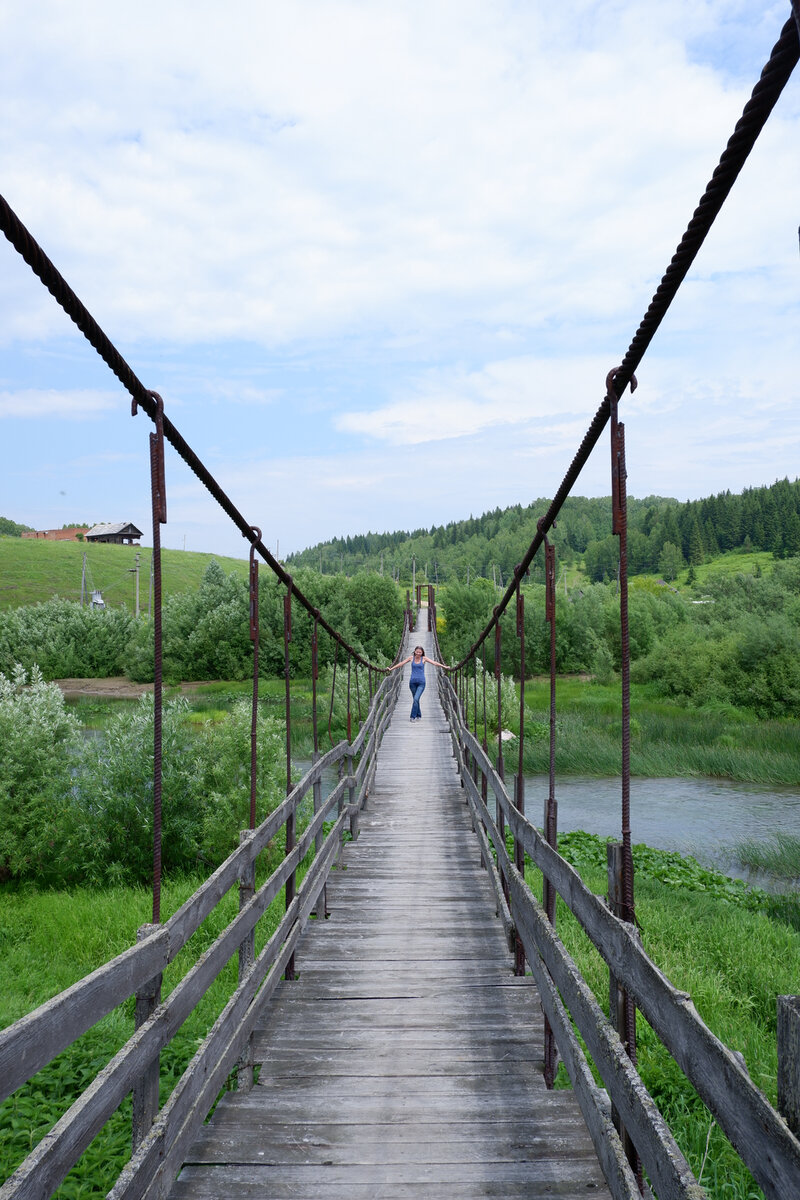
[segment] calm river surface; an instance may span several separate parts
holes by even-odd
[[[631,779],[631,825],[633,842],[691,855],[705,865],[748,879],[748,872],[739,865],[732,848],[743,840],[769,841],[774,833],[781,832],[800,836],[800,789],[742,783],[708,778]],[[580,829],[603,836],[621,836],[621,785],[620,780],[570,776],[555,780],[559,830]],[[525,790],[526,811],[532,821],[541,825],[548,789],[547,776],[526,777]],[[765,885],[765,880],[752,880]]]
[[[769,888],[770,880],[752,874],[737,861],[734,846],[743,840],[770,841],[774,833],[783,832],[800,837],[800,788],[760,785],[706,778],[631,779],[631,822],[633,842],[694,856],[700,863]],[[566,832],[579,829],[602,836],[621,836],[621,780],[565,775],[556,780],[559,830]],[[525,783],[526,813],[535,824],[542,826],[548,787],[547,776],[527,776]],[[336,781],[334,771],[323,782],[323,795],[327,795]],[[294,763],[303,772],[311,765],[306,760]]]

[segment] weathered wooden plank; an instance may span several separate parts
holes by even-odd
[[[444,1194],[454,1197],[463,1195],[462,1187],[480,1184],[485,1188],[491,1184],[496,1188],[495,1195],[507,1195],[509,1185],[518,1185],[522,1190],[517,1194],[528,1197],[576,1195],[595,1195],[604,1182],[598,1166],[587,1181],[587,1163],[581,1159],[557,1156],[552,1158],[541,1157],[523,1162],[488,1163],[469,1164],[446,1160],[427,1164],[406,1163],[362,1166],[357,1164],[296,1167],[292,1169],[244,1164],[237,1169],[230,1164],[223,1169],[213,1167],[184,1169],[182,1178],[172,1192],[175,1197],[197,1195],[179,1186],[193,1178],[217,1178],[215,1196],[257,1196],[262,1200],[267,1197],[324,1197],[349,1194],[343,1188],[372,1187],[371,1195],[383,1198],[387,1187],[402,1185],[418,1189],[405,1195],[428,1196],[431,1185],[446,1185],[450,1190]],[[484,1191],[473,1193],[479,1195],[493,1194]]]
[[[391,1164],[425,1164],[441,1160],[444,1146],[452,1161],[471,1164],[529,1162],[539,1157],[588,1159],[594,1154],[591,1146],[576,1152],[573,1137],[574,1120],[570,1118],[559,1125],[553,1120],[545,1129],[531,1130],[527,1123],[471,1123],[465,1122],[455,1126],[443,1122],[363,1125],[360,1132],[356,1165],[373,1167]],[[263,1125],[258,1129],[232,1130],[226,1134],[215,1120],[213,1131],[204,1141],[198,1163],[227,1163],[233,1156],[238,1163],[296,1166],[345,1166],[353,1163],[353,1147],[346,1125],[270,1126],[266,1134]]]
[[[514,978],[486,874],[481,870],[468,810],[443,721],[403,722],[404,702],[385,736],[367,808],[360,813],[360,841],[345,846],[340,867],[327,881],[333,919],[314,923],[296,957],[298,980],[279,984],[255,1040],[261,1064],[259,1082],[250,1093],[226,1097],[187,1155],[188,1161],[224,1156],[226,1167],[184,1170],[173,1196],[380,1196],[491,1195],[494,1187],[503,1196],[609,1195],[572,1093],[546,1093],[541,1073],[540,1005],[531,981]],[[428,719],[439,708],[432,694],[422,708]],[[264,1175],[263,1163],[274,1159],[281,1166]]]

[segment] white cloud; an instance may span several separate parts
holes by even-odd
[[[553,491],[602,398],[606,373],[622,357],[783,23],[787,7],[715,0],[579,0],[515,2],[310,0],[294,5],[242,0],[224,9],[208,0],[120,5],[11,0],[0,8],[0,171],[5,195],[148,386],[157,386],[194,449],[223,472],[251,520],[266,512],[295,546],[378,523],[388,528],[426,524]],[[708,490],[751,483],[738,437],[758,432],[751,471],[782,475],[796,459],[797,193],[797,88],[788,88],[640,370],[640,390],[622,405],[643,488]],[[84,373],[92,355],[56,304],[4,241],[0,248],[0,415],[41,415],[58,463],[59,422],[119,407],[117,450],[130,443],[124,405]],[[211,502],[182,493],[170,464],[170,527],[179,518],[219,536]],[[608,490],[606,454],[587,467],[585,488]],[[408,484],[410,460],[424,473],[421,491]],[[121,465],[114,486],[138,496]]]
[[[0,391],[0,418],[21,418],[34,420],[45,417],[56,417],[72,420],[83,420],[119,407],[119,396],[111,393],[85,390],[62,391],[29,389],[13,391]]]

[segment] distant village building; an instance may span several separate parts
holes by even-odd
[[[90,530],[90,526],[76,526],[67,528],[39,531],[23,531],[20,536],[25,539],[38,539],[54,541],[67,541],[74,542],[82,540]]]
[[[142,532],[131,523],[119,522],[121,523],[97,524],[86,532],[85,537],[88,542],[97,543],[134,544],[142,536]]]

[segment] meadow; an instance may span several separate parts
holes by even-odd
[[[133,572],[137,553],[140,557],[140,611],[146,613],[148,608],[151,550],[145,547],[69,542],[53,542],[0,535],[0,610],[43,601],[55,596],[80,602],[84,552],[86,556],[88,599],[92,589],[99,589],[107,606],[116,607],[124,604],[132,612],[135,606],[135,580]],[[246,580],[249,566],[245,560],[214,556],[205,553],[164,549],[162,553],[163,595],[173,595],[198,589],[209,563],[214,558],[226,573],[234,572]]]

